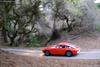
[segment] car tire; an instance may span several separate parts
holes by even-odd
[[[64,54],[68,57],[71,57],[73,55],[71,51],[68,51]]]
[[[45,53],[45,56],[50,56],[50,52],[49,51],[45,51],[44,55]]]

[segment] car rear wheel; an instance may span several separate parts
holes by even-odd
[[[45,51],[45,56],[50,56],[50,52],[49,51]]]
[[[67,51],[65,55],[69,57],[73,56],[72,55],[72,52],[71,51]]]

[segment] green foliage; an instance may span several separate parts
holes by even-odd
[[[37,38],[39,37],[33,36],[31,40],[27,45],[26,47],[38,47],[43,46],[41,45],[42,41]]]
[[[72,5],[71,4],[71,8],[68,8],[70,12],[74,15],[82,16],[83,14],[81,10],[79,8]]]
[[[82,16],[82,12],[81,11],[77,6],[77,5],[80,0],[64,0],[69,3],[70,8],[68,8],[70,12],[74,15],[77,15]]]
[[[0,13],[2,13],[2,18],[4,19],[1,20],[0,18],[0,26],[4,27],[10,42],[10,46],[12,46],[12,43],[14,46],[17,41],[18,40],[21,39],[22,43],[24,39],[22,38],[26,37],[26,35],[36,31],[33,30],[35,30],[34,26],[35,26],[36,21],[38,21],[40,17],[41,12],[40,12],[39,8],[41,1],[39,0],[34,0],[34,3],[33,0],[19,0],[19,2],[17,6],[15,3],[11,2],[4,2],[1,9],[2,9],[2,12],[1,11]],[[28,30],[27,31],[27,27],[28,27],[31,26],[30,28],[32,29]],[[16,0],[12,0],[10,1],[14,1]],[[19,39],[16,40],[16,38],[17,38]],[[4,21],[2,23],[2,20]],[[4,23],[5,24],[1,24],[3,23]],[[11,0],[7,0],[9,1]],[[36,40],[35,38],[34,40]],[[18,6],[19,5],[21,6]]]
[[[79,1],[80,0],[64,0],[72,4],[76,5]]]
[[[66,20],[70,18],[67,17],[67,13],[69,16],[69,14],[73,15],[74,18],[74,14],[76,16],[81,16],[82,14],[81,10],[77,7],[77,5],[80,0],[19,0],[20,2],[19,4],[21,5],[17,8],[15,7],[19,6],[13,3],[4,3],[3,8],[0,8],[1,9],[3,9],[1,13],[3,14],[3,21],[4,22],[0,21],[0,26],[3,26],[4,24],[6,31],[7,29],[7,36],[9,33],[10,38],[9,39],[11,38],[11,40],[13,36],[14,37],[13,40],[15,41],[18,35],[19,39],[20,39],[23,37],[21,36],[26,37],[24,36],[33,32],[35,32],[34,29],[35,29],[35,25],[40,21],[41,17],[43,18],[42,13],[40,10],[41,3],[43,5],[41,6],[51,4],[50,6],[53,12],[52,12],[54,16],[55,19],[54,20],[55,22],[60,18],[61,20],[65,20],[68,21]],[[41,43],[43,42],[43,38],[42,40],[35,36],[33,36],[31,40],[27,45],[29,47],[37,47],[42,46]],[[32,27],[31,31],[29,30],[26,31],[26,28],[30,26],[32,25]],[[53,30],[55,27],[56,22],[54,25],[54,26]],[[51,37],[50,35],[49,39]],[[14,1],[16,0],[11,0]],[[100,8],[100,3],[99,6]],[[71,24],[70,27],[72,26]],[[22,40],[24,40],[23,38]],[[41,23],[42,25],[42,22]]]
[[[100,3],[96,3],[97,8],[99,8],[100,10]]]
[[[22,5],[25,6],[30,5],[31,1],[32,0],[22,0]]]
[[[96,30],[99,31],[100,31],[100,24],[96,24]]]

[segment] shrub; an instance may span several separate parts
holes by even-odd
[[[41,47],[42,45],[41,46],[42,40],[38,39],[38,37],[34,36],[33,36],[29,43],[28,42],[27,47]]]

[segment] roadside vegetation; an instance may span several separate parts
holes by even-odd
[[[99,8],[100,10],[100,3],[96,3],[97,8]]]
[[[85,2],[81,0],[46,0],[23,0],[19,1],[15,0],[2,0],[2,2],[0,2],[0,27],[3,39],[3,42],[10,46],[18,46],[22,45],[30,47],[36,46],[34,47],[45,46],[50,42],[61,38],[62,32],[67,32],[64,34],[70,34],[68,33],[75,34],[80,34],[82,32],[87,32],[92,31],[94,30],[94,26],[93,24],[95,17],[94,15],[95,13],[91,11],[96,9],[93,1],[87,1]]]

